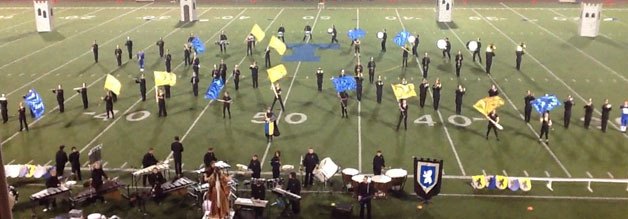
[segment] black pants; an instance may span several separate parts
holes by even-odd
[[[284,110],[285,112],[285,107],[283,101],[281,97],[281,95],[277,95],[274,99],[272,104],[271,106],[271,110],[273,109],[275,104],[277,101],[278,99],[281,106],[283,112]]]
[[[235,78],[234,80],[235,90],[238,90],[239,88],[239,80],[240,82],[239,78]]]
[[[601,130],[604,132],[606,132],[609,118],[607,117],[601,117]]]
[[[421,108],[423,108],[425,104],[426,99],[426,95],[420,95],[420,102],[419,104]]]
[[[460,76],[460,72],[462,65],[456,65],[456,76],[459,77]]]
[[[166,105],[165,102],[161,102],[157,105],[159,105],[159,110],[158,115],[159,117],[164,116],[162,117],[167,117]]]
[[[381,50],[382,52],[386,52],[386,42],[387,41],[383,40],[381,42]]]
[[[184,58],[184,65],[186,66],[192,63],[191,57],[189,55],[185,55]]]
[[[331,42],[331,43],[335,43],[333,42],[338,43],[337,36],[336,35],[332,35]]]
[[[490,73],[490,72],[492,64],[492,60],[488,58],[487,57],[486,66],[485,64],[486,72],[487,73],[491,74]]]
[[[179,157],[177,160],[176,157],[174,161],[175,163],[175,172],[177,175],[181,175],[182,173],[182,159]]]
[[[486,137],[488,140],[488,136],[492,128],[492,131],[493,129],[495,135],[497,139],[499,139],[497,129],[493,123],[491,122],[489,122],[488,128],[486,133]]]
[[[86,109],[87,109],[89,104],[88,105],[88,101],[87,96],[83,96],[82,98],[83,108]]]
[[[376,97],[377,103],[381,103],[382,99],[382,91],[380,90],[381,91],[376,91]]]
[[[442,53],[444,59],[447,55],[447,57],[450,61],[451,59],[450,51],[448,50],[443,50]]]
[[[29,130],[28,125],[28,124],[25,117],[21,117],[20,119],[19,117],[20,127],[20,131],[21,131],[25,128],[27,132]]]
[[[374,175],[380,175],[382,174],[382,170],[381,166],[378,168],[373,168],[373,171]]]
[[[132,48],[131,47],[127,47],[128,53],[129,60],[130,59],[132,59],[133,55],[132,56],[133,52],[132,54]]]
[[[64,111],[64,100],[58,100],[59,112],[63,113]]]
[[[373,69],[369,69],[369,81],[372,85],[374,81],[375,70]]]
[[[106,108],[106,111],[107,119],[111,118],[112,119],[116,118],[115,117],[114,112],[112,107],[110,108]],[[111,117],[110,115],[111,113]]]
[[[171,86],[169,85],[165,85],[164,88],[165,94],[165,98],[170,98],[171,96]]]
[[[121,66],[122,62],[122,61],[121,58],[122,60],[121,56],[116,56],[117,66]]]
[[[272,172],[272,177],[273,179],[277,179],[280,178],[280,169],[278,167],[276,168],[273,167]]]
[[[413,56],[418,57],[417,46],[413,46],[412,49],[412,55],[415,55]]]
[[[306,169],[304,184],[305,186],[309,186],[313,185],[313,168],[309,169],[310,168]]]
[[[570,123],[571,113],[565,113],[564,116],[563,120],[564,122],[564,127],[567,128],[568,128]]]
[[[456,105],[456,114],[458,115],[462,114],[461,113],[462,102],[457,102],[455,103]]]
[[[428,76],[429,65],[425,65],[421,66],[423,67],[423,78],[427,78]]]
[[[146,90],[144,89],[140,89],[140,93],[142,98],[142,101],[146,101]]]
[[[227,111],[230,119],[231,119],[230,105],[223,105],[223,118],[225,118],[225,111]]]
[[[317,89],[320,93],[322,90],[322,85],[323,81],[322,77],[318,78],[317,79]]]
[[[408,57],[407,56],[403,56],[402,59],[402,67],[407,67]]]
[[[167,62],[168,63],[165,63],[166,70],[167,72],[171,72],[171,63]]]
[[[584,120],[584,126],[587,130],[589,128],[592,117],[592,115],[586,115],[585,113]]]
[[[266,56],[265,59],[265,67],[267,67],[267,68],[271,66],[271,61],[269,56]]]
[[[193,72],[197,75],[199,75],[199,66],[198,65],[194,65],[193,68]]]
[[[164,48],[163,47],[159,47],[159,53],[160,57],[163,57],[164,52]]]
[[[64,169],[65,167],[65,163],[61,164],[56,164],[56,169],[57,175],[58,177],[63,176]]]
[[[348,118],[348,113],[346,104],[341,104],[341,117],[343,117],[344,119],[344,117]]]
[[[475,63],[476,57],[476,55],[478,59],[481,64],[482,62],[481,56],[479,50],[475,51],[473,53],[473,60]]]
[[[519,70],[520,70],[520,67],[522,59],[521,55],[517,55],[516,58],[516,69]]]
[[[8,114],[7,110],[9,109],[2,109],[2,115],[3,123],[6,123],[8,120]]]
[[[252,78],[253,88],[257,88],[258,86],[258,77],[259,76],[256,75],[252,76]]]
[[[196,98],[198,95],[198,83],[194,83],[193,86],[193,94]]]
[[[94,59],[97,64],[98,62],[98,52],[94,52]]]
[[[540,138],[544,137],[542,136],[545,135],[545,139],[548,140],[549,128],[549,126],[542,125],[540,132],[539,138]]]
[[[251,45],[247,45],[247,50],[246,48],[247,54],[247,56],[252,56],[253,54],[253,49]]]
[[[222,43],[220,43],[220,50],[222,54],[223,52],[226,53],[227,51],[227,49],[226,44]]]
[[[532,108],[531,106],[529,107],[525,107],[524,112],[524,118],[525,122],[529,123],[529,122],[531,118],[531,114]]]
[[[300,202],[297,200],[291,200],[289,201],[292,209],[292,212],[295,214],[299,214],[300,210]]]
[[[82,181],[82,177],[80,167],[80,165],[75,165],[73,164],[71,168],[72,169],[72,173],[76,175],[76,178],[78,181]]]
[[[434,110],[438,110],[439,106],[440,97],[433,97],[433,106]]]
[[[354,49],[354,53],[356,54],[360,54],[360,46],[355,46]]]
[[[356,97],[358,101],[361,101],[362,93],[362,87],[360,84],[358,87],[357,85],[356,92]]]
[[[407,113],[403,112],[400,112],[399,118],[397,126],[397,130],[399,130],[402,120],[404,124],[404,129],[407,130]],[[375,174],[378,175],[380,174]]]
[[[360,217],[361,219],[365,218],[364,216],[364,212],[366,208],[366,218],[369,219],[371,218],[371,201],[370,199],[366,201],[360,201]]]
[[[308,38],[308,35],[309,35],[309,40],[310,42],[312,39],[312,34],[310,33],[311,34],[305,34],[304,35],[302,42],[303,41],[307,40],[305,39]]]

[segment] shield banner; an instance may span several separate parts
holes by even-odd
[[[414,158],[414,173],[415,193],[419,196],[424,200],[428,200],[432,197],[438,195],[440,192],[442,174],[443,162],[442,160],[437,160],[418,158]]]

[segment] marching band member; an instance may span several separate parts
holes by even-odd
[[[253,55],[253,51],[255,44],[255,38],[253,34],[251,32],[247,37],[245,41],[246,41],[247,49],[246,47],[247,55],[247,56],[251,56]]]
[[[272,126],[273,128],[273,130],[271,134],[270,127],[267,131],[266,129],[265,132],[267,138],[267,142],[272,142],[273,139],[276,133],[277,132],[278,132],[276,124],[276,118],[271,108],[272,107],[268,107],[266,111],[264,120],[266,124],[268,127]]]
[[[0,112],[2,115],[3,124],[7,122],[8,120],[8,101],[5,94],[1,94],[0,99]]]
[[[492,42],[486,49],[485,55],[486,59],[486,73],[490,74],[490,69],[491,69],[493,57],[495,56],[495,52],[494,51],[496,48]]]
[[[381,52],[386,52],[386,46],[387,34],[386,29],[383,29],[383,35],[381,39]]]
[[[212,162],[217,162],[218,160],[215,155],[213,147],[209,147],[208,150],[204,156],[203,160],[206,168],[212,166],[210,166]]]
[[[55,157],[56,168],[56,172],[59,177],[61,177],[65,174],[63,174],[65,166],[68,161],[68,157],[67,154],[64,150],[65,146],[63,145],[61,145],[58,150]]]
[[[156,166],[152,170],[151,174],[148,176],[151,187],[151,197],[152,195],[154,201],[158,203],[163,199],[165,195],[163,192],[162,184],[166,182],[166,180],[163,175]]]
[[[601,125],[601,130],[604,132],[606,132],[607,127],[610,114],[610,112],[612,109],[608,99],[605,99],[605,101],[603,105],[602,106]]]
[[[416,56],[414,57],[419,57],[419,55],[417,51],[417,49],[419,45],[420,41],[419,36],[419,34],[416,34],[414,41],[410,44],[412,44],[412,55]]]
[[[26,118],[26,109],[23,104],[23,102],[19,102],[18,107],[18,117],[20,125],[20,133],[25,127],[26,131],[29,131],[28,124]]]
[[[92,46],[92,50],[94,57],[95,63],[98,63],[98,49],[99,47],[96,41],[97,40],[94,40]]]
[[[460,50],[458,50],[458,52],[456,56],[455,57],[456,76],[459,77],[460,75],[460,71],[462,66],[462,62],[464,59],[464,58]]]
[[[281,96],[281,91],[282,91],[280,86],[279,83],[275,83],[273,87],[270,88],[274,91],[274,98],[273,102],[271,106],[271,109],[273,109],[276,102],[279,101],[280,105],[281,105],[282,111],[285,111],[285,107]]]
[[[158,47],[159,54],[163,59],[164,53],[164,44],[165,44],[162,37],[160,37],[158,41],[157,40],[156,44]]]
[[[75,180],[82,181],[82,177],[80,167],[80,153],[77,149],[76,147],[72,147],[71,150],[72,152],[69,154],[68,159],[71,165],[71,169],[72,173],[76,176]]]
[[[446,44],[445,49],[442,50],[442,54],[444,59],[446,55],[447,56],[449,61],[451,60],[451,56],[450,52],[451,48],[451,44],[447,36],[445,39]]]
[[[322,92],[322,87],[324,72],[321,67],[318,67],[315,74],[317,79],[317,90],[320,92]]]
[[[189,44],[184,44],[184,65],[187,66],[192,64],[191,53],[192,53],[191,48],[187,45]]]
[[[380,149],[376,153],[376,154],[373,159],[373,171],[374,175],[380,175],[382,174],[382,170],[385,166],[385,160]]]
[[[165,100],[166,98],[166,97],[163,90],[160,89],[158,92],[157,96],[158,110],[158,117],[167,117],[166,104]]]
[[[275,151],[274,155],[270,162],[270,163],[272,167],[272,178],[275,179],[279,179],[280,177],[280,171],[281,163],[280,156],[281,158],[281,153],[278,149],[277,151]]]
[[[302,161],[302,163],[305,168],[305,181],[303,186],[308,187],[313,185],[313,173],[314,169],[318,166],[319,162],[319,159],[316,153],[314,153],[314,149],[310,147],[304,157]]]
[[[361,43],[359,39],[357,38],[355,39],[354,39],[352,44],[354,47],[354,56],[359,56],[360,54],[360,45]]]
[[[626,133],[628,122],[628,101],[627,99],[621,107],[620,105],[621,115],[621,124],[620,131]]]
[[[563,115],[564,127],[567,129],[569,127],[571,115],[572,107],[575,104],[571,95],[570,95],[566,98],[568,99],[564,101],[564,117]]]
[[[159,162],[158,161],[154,155],[154,150],[153,148],[149,148],[146,154],[143,156],[142,161],[142,168],[147,168],[151,166],[155,165]],[[142,178],[143,186],[146,186],[146,182],[148,177],[147,175],[143,175]],[[151,183],[150,183],[151,185],[153,184]]]
[[[525,43],[521,42],[516,48],[516,53],[515,51],[516,57],[516,68],[519,72],[520,68],[521,62],[522,61],[522,57],[525,53],[525,50],[524,50],[526,47]]]
[[[279,39],[283,40],[281,41],[285,43],[285,39],[284,37],[285,33],[285,29],[282,23],[278,29],[278,34],[277,34]]]
[[[366,218],[369,219],[371,218],[371,200],[373,196],[375,193],[375,189],[373,184],[368,181],[369,177],[364,176],[363,181],[359,184],[357,189],[358,191],[358,197],[357,199],[360,205],[360,218],[365,218],[364,216],[364,212],[366,209]]]
[[[524,104],[525,102],[524,109],[524,119],[526,123],[529,123],[531,115],[532,109],[532,103],[530,103],[536,99],[529,89],[527,92],[527,94],[524,98]]]
[[[221,59],[220,61],[219,68],[221,80],[223,83],[224,85],[226,81],[226,79],[227,66],[224,62],[224,59]]]
[[[473,51],[473,61],[474,63],[476,59],[476,55],[479,61],[479,63],[482,63],[481,54],[480,56],[480,51],[482,47],[481,46],[481,39],[479,38],[477,38],[477,46],[476,50]]]
[[[249,69],[251,70],[252,82],[253,88],[257,88],[258,86],[258,72],[259,68],[256,63],[256,61],[255,61],[250,65]]]
[[[61,187],[61,184],[57,175],[57,171],[55,169],[51,169],[50,171],[50,175],[51,176],[46,179],[45,185],[47,189],[53,188],[57,188]],[[57,207],[56,200],[55,198],[48,198],[50,199],[45,199],[41,201],[41,204],[45,206],[43,210],[43,212],[47,212],[47,211]]]
[[[133,59],[132,58],[132,54],[133,54],[132,50],[133,46],[133,41],[129,38],[131,37],[127,36],[127,41],[126,39],[125,45],[127,48],[129,60]]]
[[[456,114],[459,115],[461,114],[462,103],[463,97],[466,92],[466,88],[464,88],[460,83],[455,91],[455,100],[456,110]]]
[[[170,53],[169,48],[166,52],[165,63],[166,70],[168,73],[172,72],[171,64],[172,60],[172,57]]]
[[[541,125],[541,129],[539,137],[539,141],[541,142],[543,141],[542,138],[545,133],[545,140],[546,144],[549,144],[548,133],[549,135],[549,129],[552,125],[552,122],[549,116],[549,111],[545,111],[540,119]]]
[[[103,193],[102,188],[103,183],[104,185],[104,180],[108,180],[108,176],[106,174],[101,168],[100,162],[98,161],[92,165],[91,178],[91,187],[95,190],[96,194],[95,198],[100,199],[103,203],[104,201]]]
[[[265,66],[266,68],[270,68],[271,67],[271,63],[270,52],[271,52],[270,47],[267,47],[264,54],[265,62]]]
[[[138,77],[135,81],[135,83],[139,84],[142,101],[145,101],[146,99],[146,82],[144,74],[142,73],[139,78]]]
[[[340,91],[337,95],[340,101],[341,107],[341,118],[348,118],[348,109],[347,111],[348,104],[348,100],[349,96],[347,92],[345,91],[341,92]]]
[[[116,49],[114,50],[114,54],[116,58],[118,68],[120,65],[121,67],[122,61],[121,62],[122,57],[122,49],[118,46],[120,45],[116,45]]]
[[[331,43],[335,43],[334,42],[337,44],[339,43],[337,39],[337,31],[335,25],[332,25],[331,39]]]
[[[286,190],[296,195],[300,195],[301,189],[301,185],[299,181],[296,176],[296,172],[292,172],[289,174],[289,178],[287,183]],[[295,214],[299,214],[300,210],[300,200],[296,200],[290,199],[289,201],[292,208],[292,212]]]
[[[356,79],[356,97],[358,101],[361,101],[363,87],[363,83],[364,79],[363,80],[363,75],[360,70],[358,74],[356,71],[355,81]],[[361,67],[360,68],[361,70]]]
[[[376,64],[374,60],[374,57],[370,57],[370,59],[368,63],[367,62],[367,67],[369,71],[369,81],[372,85],[373,84],[375,72]]]
[[[226,35],[224,31],[221,31],[219,38],[219,42],[220,52],[221,54],[224,53],[226,54],[227,50],[227,40],[228,40]]]
[[[422,68],[423,78],[427,79],[429,67],[430,61],[431,63],[429,56],[428,58],[428,53],[426,52],[424,57],[421,62]]]
[[[383,91],[383,87],[384,83],[383,83],[381,75],[378,75],[378,80],[376,82],[376,100],[378,104],[381,104]]]
[[[437,78],[434,85],[432,86],[433,104],[434,110],[437,111],[439,107],[440,96],[440,92],[442,88],[442,86],[439,78]]]
[[[427,92],[429,88],[429,84],[426,78],[423,78],[421,83],[419,86],[419,97],[420,101],[419,104],[421,108],[423,108],[425,104],[427,93]]]
[[[584,120],[584,128],[587,129],[589,128],[593,113],[594,107],[592,103],[592,98],[589,98],[588,102],[586,103],[584,107],[583,107],[585,111]]]
[[[193,90],[193,94],[196,98],[198,95],[198,91],[199,75],[194,72],[193,72],[191,77],[190,82],[192,85]]]
[[[56,89],[52,89],[52,92],[56,94],[56,97],[59,108],[59,112],[62,113],[64,112],[64,102],[65,100],[64,95],[64,91],[60,83]]]
[[[402,66],[400,66],[404,68],[407,67],[408,53],[408,47],[406,46],[405,45],[402,49]]]
[[[251,199],[256,200],[265,200],[265,193],[266,189],[263,180],[253,180],[252,184],[251,185]],[[256,216],[256,218],[263,218],[262,215],[263,217],[264,208],[260,207],[255,207],[254,209]]]
[[[400,111],[399,119],[398,122],[396,130],[398,131],[400,127],[402,120],[404,124],[404,129],[407,130],[407,123],[408,111],[408,107],[406,99],[400,99],[399,104],[398,102],[398,107]],[[381,169],[380,168],[380,173],[381,173]],[[376,175],[380,175],[380,174],[376,174]]]
[[[239,65],[236,64],[232,73],[233,81],[234,79],[235,90],[237,91],[239,88],[240,75],[241,73],[239,69]]]
[[[173,155],[175,172],[177,178],[181,177],[182,173],[182,153],[184,150],[183,144],[180,141],[179,135],[174,137],[174,141],[175,142],[171,143],[171,150]]]
[[[252,175],[250,176],[254,179],[258,179],[261,178],[261,164],[259,160],[258,159],[258,155],[256,154],[252,156],[252,158],[249,163],[248,168],[248,169],[252,171]]]
[[[311,39],[312,41],[312,28],[309,24],[309,23],[305,25],[304,30],[304,36],[302,41],[305,42],[307,37],[309,42]]]
[[[82,83],[82,86],[78,88],[75,88],[74,90],[81,94],[82,104],[83,104],[83,108],[86,109],[88,108],[88,101],[87,88],[86,83]]]
[[[490,134],[491,128],[493,131],[498,142],[499,140],[496,124],[495,126],[495,123],[499,123],[499,117],[496,112],[496,110],[492,110],[488,115],[488,119],[493,120],[488,122],[488,125],[486,134],[486,138],[488,141],[489,132]]]

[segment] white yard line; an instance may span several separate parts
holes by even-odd
[[[298,62],[296,69],[290,84],[284,100],[284,106],[287,105],[287,102],[292,88],[295,80],[296,80],[298,72],[302,62]],[[261,167],[263,168],[264,163],[269,151],[270,147],[272,144],[272,142],[268,143],[261,161]],[[315,28],[322,9],[318,9],[318,12],[312,25],[312,33]],[[281,110],[276,118],[280,119],[283,112],[283,110]],[[308,37],[308,39],[305,43],[309,43],[311,37]]]
[[[628,78],[612,69],[608,66],[597,59],[593,57],[579,48],[575,46],[570,42],[561,38],[549,30],[535,22],[530,22],[547,33],[551,35],[555,38],[574,49],[576,49],[579,53],[593,61],[602,67],[616,76],[627,82],[628,82]],[[503,3],[500,3],[500,4],[514,13],[525,19],[529,19],[523,15],[512,8]]]
[[[450,134],[446,125],[447,123],[445,122],[441,113],[439,110],[435,110],[438,115],[444,131],[448,140],[450,146],[454,154],[460,170],[463,175],[467,175],[462,164],[456,148]],[[398,19],[401,25],[404,30],[408,31],[400,18],[401,18],[400,13],[399,15],[398,9],[395,9]],[[419,68],[421,72],[421,74],[423,73],[423,69],[419,60],[415,55],[415,59]],[[433,100],[433,95],[431,90],[429,88],[428,91],[430,94],[430,96]]]
[[[516,106],[497,82],[490,74],[487,74],[488,77],[496,87],[500,90],[502,95],[515,110],[519,115],[522,120],[524,117],[520,112]],[[554,153],[548,146],[545,142],[540,142],[544,147],[553,158],[557,164],[561,167],[565,174],[569,177],[571,177],[570,173]],[[446,24],[451,33],[453,33],[458,40],[462,45],[465,45],[464,41],[460,37],[455,31],[450,28],[448,24]],[[527,127],[534,133],[535,137],[538,137],[539,135],[535,129],[528,123],[526,123]],[[495,27],[480,14],[474,10],[473,11],[497,30],[503,34],[503,32]],[[484,66],[474,63],[477,65],[484,70]],[[469,51],[466,51],[470,54],[473,54]],[[512,39],[510,40],[516,44]],[[529,57],[531,55],[528,53]]]
[[[358,122],[358,169],[361,173],[362,171],[362,139],[361,120],[361,101],[358,101],[358,116],[357,114]],[[360,22],[359,24],[360,18],[359,9],[356,9],[356,27],[359,28],[360,24]]]
[[[583,102],[587,101],[583,96],[578,93],[572,88],[563,80],[559,77],[556,74],[540,61],[536,58],[529,52],[526,52],[527,56],[529,57],[540,66],[545,70],[564,86],[572,93],[577,97]],[[514,44],[519,44],[493,24],[492,22],[488,21],[485,17],[475,10],[473,10],[474,12],[491,26]],[[619,128],[614,122],[608,123],[616,129],[619,130]],[[601,115],[600,111],[596,109],[593,110],[599,115]],[[628,138],[628,134],[627,133],[623,133],[624,137]]]
[[[25,39],[27,38],[23,36],[22,37],[14,39],[10,41],[4,43],[0,45],[0,49],[1,48],[5,46],[20,40]],[[92,11],[82,16],[85,16],[97,13],[105,9],[106,8],[102,8],[95,11]],[[58,27],[60,26],[73,21],[79,21],[77,20],[67,20],[64,22],[57,24],[54,25]],[[28,21],[31,22],[33,21]],[[33,33],[32,31],[31,33]]]
[[[33,55],[38,53],[67,40],[74,38],[99,27],[110,22],[118,20],[122,17],[153,3],[148,4],[136,9],[120,15],[85,30],[71,36],[70,36],[62,41],[55,42],[43,48],[36,50],[33,52],[17,59],[0,67],[2,69],[10,65],[25,59]],[[32,80],[20,87],[6,94],[7,97],[14,93],[30,85],[44,77],[61,68],[77,60],[83,56],[93,52],[90,50],[70,60],[48,72]],[[133,29],[125,32],[125,34],[140,27],[149,22],[145,22]],[[113,38],[108,41],[103,44],[103,45],[116,39],[117,38]]]

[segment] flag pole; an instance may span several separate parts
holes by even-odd
[[[0,218],[7,219],[11,219],[13,218],[11,208],[10,210],[9,201],[9,197],[8,184],[6,180],[5,168],[0,168]],[[4,164],[2,157],[2,147],[1,138],[0,140],[0,164]]]

